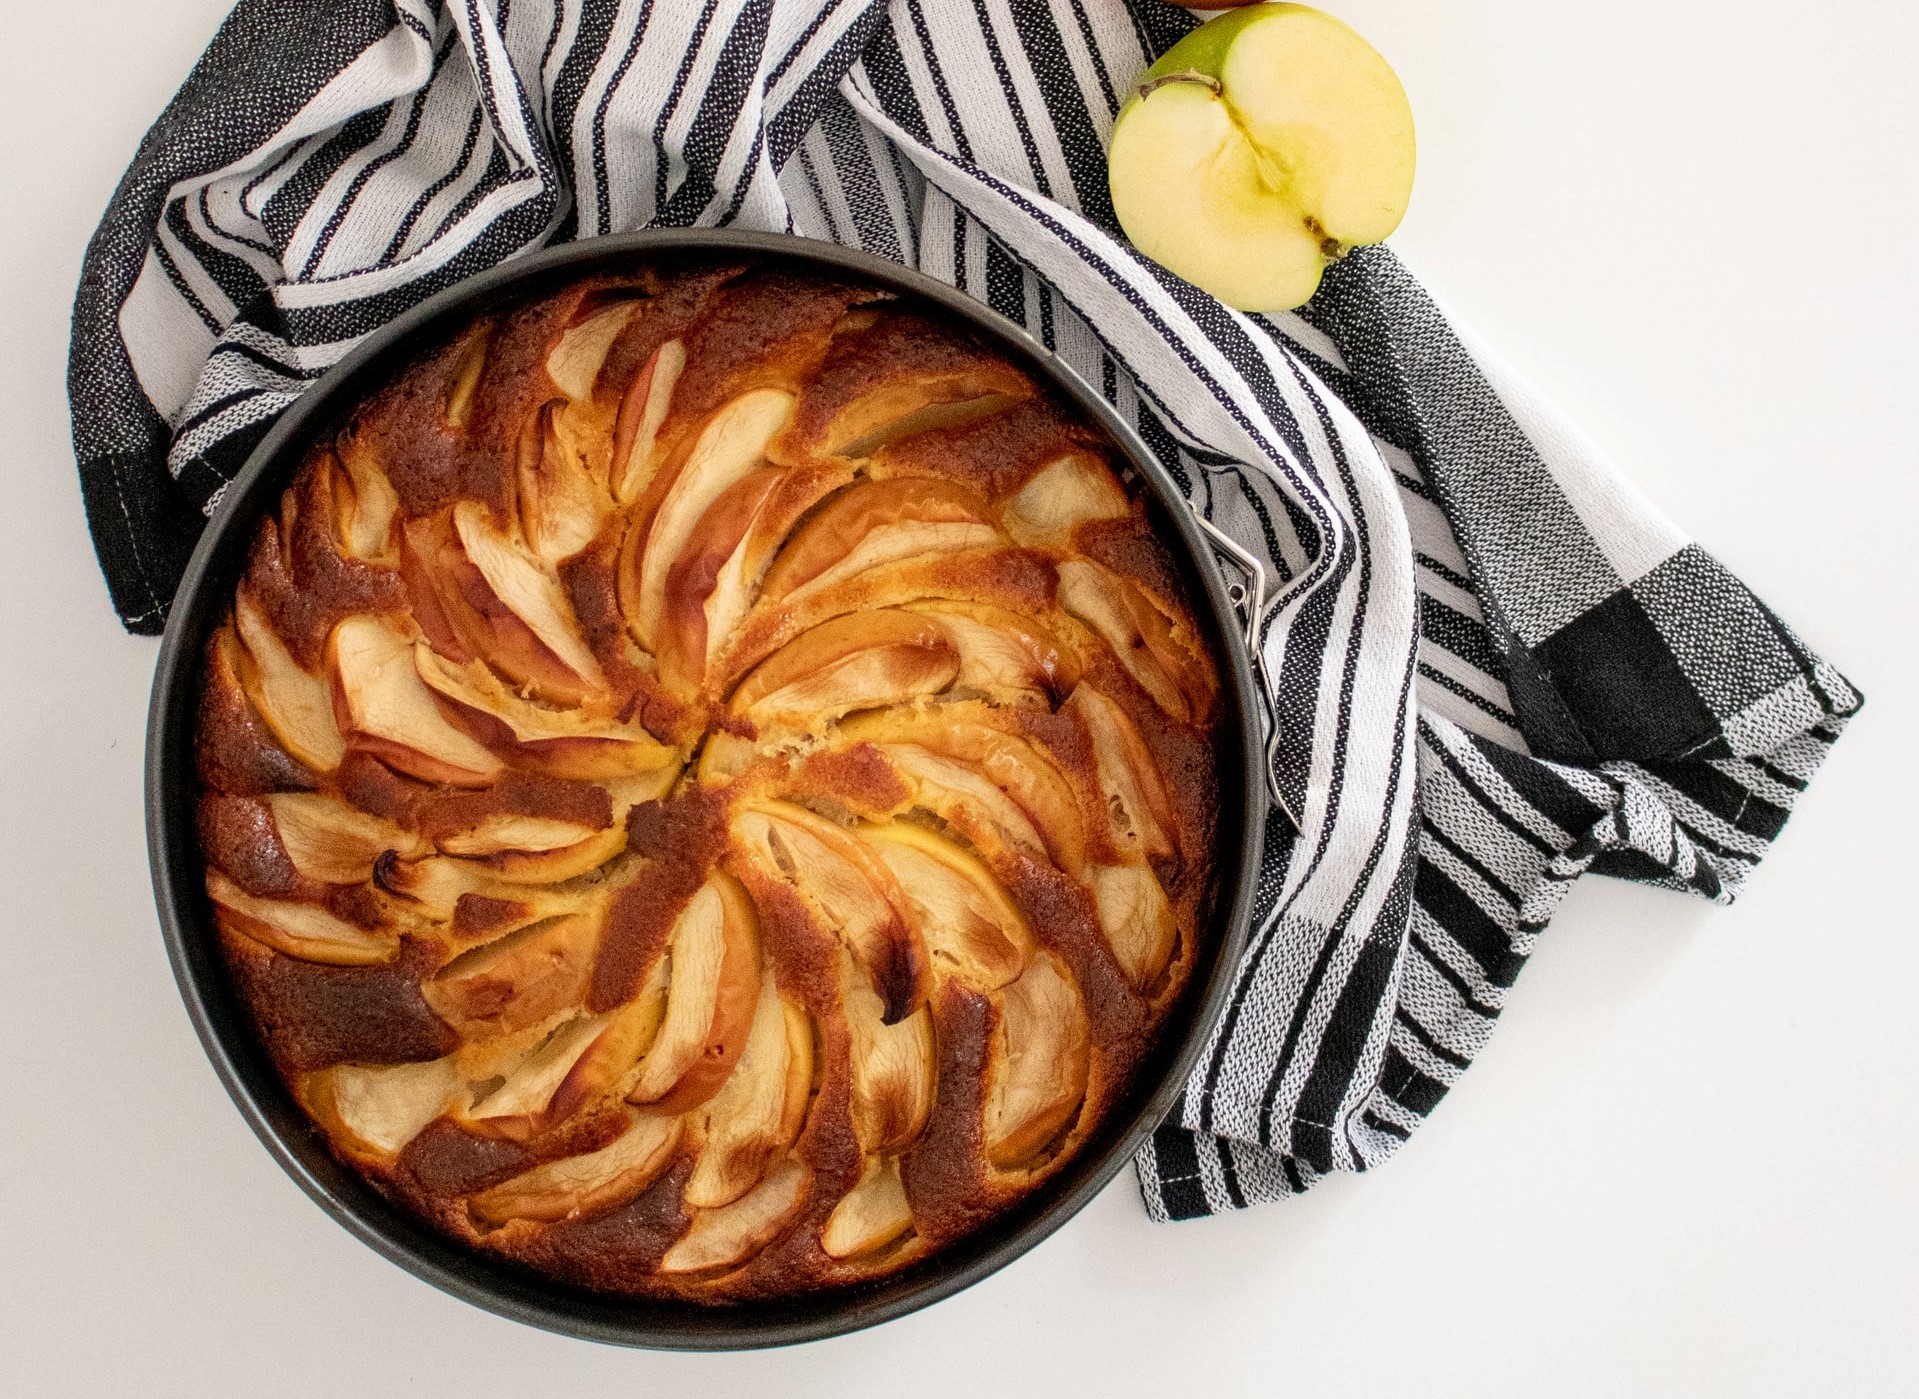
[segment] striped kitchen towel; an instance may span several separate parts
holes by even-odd
[[[1211,1213],[1298,1192],[1326,1173],[1378,1164],[1421,1122],[1482,1046],[1532,945],[1572,880],[1590,870],[1730,900],[1767,847],[1861,697],[1721,566],[1650,506],[1495,358],[1463,336],[1383,247],[1349,256],[1300,314],[1243,316],[1138,257],[1117,230],[1104,178],[1103,141],[1130,82],[1194,21],[1154,0],[245,0],[145,140],[90,246],[76,305],[70,373],[76,451],[97,551],[125,626],[156,633],[201,520],[277,414],[361,337],[436,289],[541,244],[642,227],[732,224],[857,244],[967,289],[1056,349],[1133,422],[1198,508],[1269,570],[1258,643],[1277,686],[1276,780],[1297,823],[1270,822],[1255,923],[1235,993],[1174,1116],[1138,1159],[1148,1210],[1162,1219]]]

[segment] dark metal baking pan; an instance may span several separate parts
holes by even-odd
[[[186,1009],[222,1083],[267,1150],[324,1211],[385,1257],[446,1292],[526,1324],[597,1341],[670,1349],[744,1349],[820,1339],[886,1321],[951,1295],[1011,1262],[1060,1227],[1109,1182],[1171,1107],[1227,994],[1247,933],[1267,803],[1258,691],[1234,608],[1245,592],[1225,582],[1207,534],[1164,469],[1118,415],[1064,363],[1016,326],[950,286],[866,253],[795,237],[711,230],[643,232],[563,245],[487,270],[430,298],[369,337],[315,383],[267,434],[225,493],[187,568],[162,643],[149,714],[146,781],[149,856],[162,929]],[[714,254],[774,260],[851,274],[931,304],[966,322],[1072,400],[1109,433],[1143,487],[1158,532],[1183,573],[1222,666],[1218,889],[1193,976],[1134,1083],[1071,1162],[1029,1197],[973,1234],[883,1280],[772,1301],[717,1306],[625,1298],[567,1286],[459,1245],[396,1205],[339,1161],[284,1087],[230,984],[218,948],[196,831],[193,738],[203,647],[228,606],[257,520],[276,505],[312,436],[396,368],[425,334],[490,304],[635,263]]]

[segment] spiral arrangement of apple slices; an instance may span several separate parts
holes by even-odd
[[[1189,971],[1210,895],[1216,670],[1174,578],[1099,434],[1005,359],[946,321],[871,288],[753,264],[636,270],[499,311],[424,353],[316,446],[257,537],[228,619],[208,646],[198,744],[207,886],[238,988],[293,1089],[343,1157],[457,1237],[592,1287],[720,1298],[778,1293],[886,1271],[975,1227],[1067,1160],[1125,1084]]]

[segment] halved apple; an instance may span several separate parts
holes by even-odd
[[[767,658],[738,685],[729,708],[760,726],[816,732],[830,720],[857,710],[898,704],[945,689],[959,673],[958,652],[938,620],[891,608],[839,616],[807,631]]]
[[[300,1084],[300,1098],[334,1140],[356,1156],[381,1161],[391,1160],[428,1124],[444,1114],[466,1088],[454,1055],[424,1062],[384,1065],[339,1064],[307,1075]]]
[[[746,1042],[732,1076],[704,1110],[705,1146],[684,1193],[687,1204],[704,1209],[720,1208],[740,1198],[764,1175],[769,1164],[792,1145],[803,1125],[813,1080],[813,1043],[810,1019],[802,1007],[781,997],[772,968],[763,973],[760,997]]]
[[[416,833],[367,813],[337,797],[316,793],[283,793],[274,793],[267,799],[280,840],[296,870],[305,877],[326,883],[355,884],[370,879],[376,862],[386,851],[394,851],[396,858],[407,859],[426,853],[428,846]]]
[[[631,1114],[626,1130],[610,1144],[596,1151],[550,1161],[472,1197],[468,1205],[474,1217],[486,1225],[500,1226],[516,1219],[553,1222],[625,1203],[656,1181],[674,1158],[683,1133],[682,1118]]]
[[[731,400],[714,413],[700,433],[646,528],[636,569],[623,569],[623,600],[635,639],[649,651],[657,650],[667,574],[687,544],[698,521],[723,493],[762,463],[767,445],[791,417],[794,396],[778,389],[756,389]],[[626,576],[631,571],[638,574],[629,585]]]
[[[851,1113],[856,1136],[866,1154],[877,1155],[901,1152],[919,1136],[930,1114],[935,1095],[936,1069],[933,1022],[930,1010],[925,1004],[894,1024],[884,1021],[884,1005],[864,972],[849,956],[843,956],[840,981],[842,1005],[850,1041]]]
[[[959,666],[952,688],[976,693],[994,702],[1049,706],[1051,694],[1069,685],[1076,675],[1070,659],[1040,625],[1009,610],[984,603],[949,600],[929,600],[904,604],[903,610],[938,619],[959,653]]]
[[[1173,832],[1177,830],[1177,821],[1158,766],[1134,724],[1118,704],[1090,684],[1080,683],[1068,697],[1061,711],[1077,718],[1089,735],[1101,785],[1120,838],[1137,842],[1146,859],[1157,862],[1177,859],[1178,851]]]
[[[795,803],[758,801],[742,805],[732,818],[731,831],[736,846],[764,873],[799,890],[824,926],[835,935],[860,968],[882,1004],[880,1018],[890,1026],[921,1005],[926,993],[926,951],[912,929],[905,896],[889,868],[874,850],[844,828]]]
[[[758,917],[749,897],[733,877],[717,871],[694,896],[676,922],[670,937],[666,1016],[628,1095],[628,1101],[662,1111],[685,1111],[706,1101],[721,1089],[736,1064],[750,1032],[761,984]]]
[[[575,710],[555,710],[536,705],[502,683],[492,671],[478,660],[458,665],[422,641],[416,645],[415,664],[422,679],[440,696],[458,706],[483,740],[497,747],[510,747],[517,766],[547,775],[592,781],[662,771],[678,762],[679,750],[660,742],[640,724],[592,718]]]
[[[414,667],[412,640],[383,617],[357,615],[341,621],[327,644],[333,676],[333,707],[340,731],[352,741],[401,771],[425,780],[461,786],[484,786],[495,780],[504,769],[498,758],[479,743],[447,722]]]
[[[1016,979],[1033,953],[1034,939],[1026,919],[985,864],[956,844],[908,822],[863,827],[861,834],[891,870],[905,896],[915,926],[929,951],[933,972],[954,977],[974,989],[988,993]]]
[[[235,597],[235,626],[243,647],[236,669],[247,697],[276,739],[296,761],[318,772],[333,772],[343,759],[346,747],[334,714],[332,693],[327,681],[306,671],[297,662],[254,601],[249,589],[242,585]]]
[[[548,376],[557,388],[570,399],[577,401],[591,400],[601,370],[614,344],[640,307],[638,300],[622,299],[605,304],[568,328],[557,338],[544,363]]]
[[[658,654],[662,679],[676,693],[688,697],[700,688],[710,659],[731,636],[751,606],[766,558],[778,540],[759,527],[787,474],[779,469],[758,467],[722,492],[701,518],[692,540],[668,571],[663,599]]]
[[[1068,545],[1079,525],[1097,520],[1125,517],[1133,506],[1123,487],[1104,462],[1089,453],[1077,450],[1039,469],[1003,508],[1002,521],[1013,540],[1026,547]]]
[[[913,1227],[913,1218],[900,1173],[897,1156],[866,1158],[861,1179],[836,1206],[823,1229],[820,1242],[822,1250],[830,1257],[843,1260],[868,1254],[896,1240]]]
[[[1113,129],[1108,165],[1114,211],[1138,250],[1232,306],[1261,313],[1291,310],[1311,298],[1325,266],[1357,244],[1381,242],[1398,225],[1410,199],[1415,163],[1414,125],[1405,92],[1386,61],[1351,28],[1321,11],[1297,3],[1248,6],[1200,27],[1163,53],[1121,109]]]
[[[616,425],[610,480],[615,497],[622,506],[636,503],[650,481],[655,465],[653,460],[658,433],[666,419],[674,389],[687,362],[683,342],[675,339],[663,343],[649,358],[623,396]]]
[[[399,937],[388,931],[367,931],[344,921],[317,905],[260,898],[249,894],[216,869],[207,870],[206,887],[219,912],[222,925],[297,960],[337,966],[364,966],[389,962],[399,953]]]
[[[1148,992],[1172,956],[1178,940],[1178,924],[1163,888],[1151,869],[1142,865],[1092,866],[1083,875],[1094,896],[1099,921],[1107,941],[1123,971],[1136,989]]]
[[[465,589],[464,600],[496,625],[502,608],[529,631],[539,650],[498,644],[513,634],[493,626],[495,645],[485,655],[522,682],[553,687],[557,700],[576,704],[586,693],[607,690],[606,678],[580,631],[569,600],[557,578],[494,525],[485,505],[469,498],[456,505],[451,513],[455,532],[466,558],[484,582],[484,590]],[[557,662],[565,673],[556,677],[547,661]]]
[[[550,1121],[548,1108],[565,1079],[612,1018],[604,1015],[580,1015],[564,1020],[537,1042],[537,1047],[499,1076],[498,1085],[481,1092],[461,1116],[465,1125],[481,1133],[523,1142],[544,1128]]]
[[[1090,1030],[1078,988],[1051,953],[1041,953],[1019,979],[996,996],[998,1018],[989,1049],[989,1086],[985,1106],[984,1132],[988,1160],[1002,1169],[1024,1164],[1051,1142],[1073,1117],[1086,1093],[1090,1059]]]
[[[584,1000],[600,935],[600,919],[589,914],[571,914],[523,928],[461,954],[421,983],[421,995],[432,1010],[469,1041],[528,1027]]]
[[[760,1251],[785,1229],[800,1206],[811,1174],[803,1163],[788,1156],[751,1192],[722,1208],[696,1211],[689,1231],[666,1252],[659,1266],[663,1274],[699,1273],[740,1264]]]
[[[906,477],[855,483],[825,505],[791,536],[765,577],[764,592],[770,598],[792,597],[830,586],[876,567],[902,559],[990,547],[1000,540],[998,532],[987,520],[987,506],[977,491],[957,483],[934,479]]]
[[[1204,652],[1193,642],[1180,640],[1175,623],[1136,584],[1087,559],[1072,559],[1059,564],[1059,605],[1084,622],[1105,641],[1120,664],[1169,716],[1183,723],[1201,719],[1210,711],[1217,683]]]

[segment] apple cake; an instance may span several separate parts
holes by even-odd
[[[974,1230],[1058,1171],[1125,1091],[1191,972],[1213,898],[1219,665],[1114,443],[1066,398],[937,308],[856,280],[769,261],[702,264],[682,260],[541,290],[442,333],[332,419],[264,520],[206,654],[195,750],[206,885],[230,977],[276,1067],[337,1156],[393,1200],[468,1245],[587,1288],[723,1302],[837,1285],[890,1272]]]

